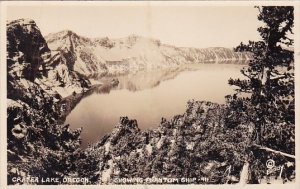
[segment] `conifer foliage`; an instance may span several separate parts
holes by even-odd
[[[253,138],[258,144],[267,146],[290,153],[294,153],[294,136],[295,112],[294,83],[294,55],[293,44],[294,8],[291,6],[270,6],[266,7],[256,7],[259,11],[258,20],[262,21],[264,25],[258,28],[262,41],[251,41],[247,44],[242,43],[234,50],[242,52],[246,51],[253,53],[253,59],[249,64],[249,66],[242,69],[241,72],[245,77],[245,79],[234,79],[230,78],[229,84],[237,87],[236,94],[226,96],[229,108],[227,122],[228,127],[233,127],[243,122],[252,122],[255,126],[255,135]]]

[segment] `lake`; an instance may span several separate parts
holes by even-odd
[[[76,128],[83,127],[83,131],[81,136],[83,141],[82,148],[86,147],[89,143],[93,143],[101,139],[107,133],[111,132],[114,127],[118,122],[120,116],[127,116],[131,119],[136,119],[140,129],[144,130],[158,127],[162,117],[169,119],[178,114],[184,114],[187,101],[193,99],[221,103],[225,103],[225,95],[234,94],[234,87],[227,84],[230,77],[235,78],[241,78],[240,69],[246,65],[226,64],[201,64],[199,65],[193,65],[182,67],[171,68],[166,70],[153,70],[148,72],[144,71],[115,77],[119,80],[118,86],[110,89],[102,93],[101,88],[81,100],[69,114],[66,118],[65,124],[70,124],[70,128]]]

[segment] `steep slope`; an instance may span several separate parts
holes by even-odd
[[[92,183],[99,184],[215,184],[250,183],[263,182],[271,177],[266,174],[265,162],[269,159],[274,159],[278,166],[283,166],[284,170],[281,178],[277,179],[282,182],[292,181],[295,175],[293,171],[295,167],[295,159],[285,157],[284,155],[260,149],[252,145],[251,137],[254,132],[250,129],[253,125],[241,124],[237,127],[233,129],[226,127],[224,121],[226,114],[226,107],[215,103],[195,101],[189,101],[185,114],[175,116],[169,121],[163,118],[157,129],[142,131],[139,129],[136,120],[131,120],[127,117],[121,117],[119,123],[110,134],[103,137],[102,140],[86,149],[84,156],[90,161],[86,162],[82,161],[78,163],[79,168],[91,165],[90,169],[79,169],[78,174],[82,176],[91,178]]]
[[[54,59],[39,29],[33,20],[20,19],[13,21],[7,23],[7,92],[7,151],[8,155],[7,159],[8,181],[9,184],[30,184],[31,181],[25,178],[32,177],[36,177],[40,178],[53,177],[62,178],[70,174],[74,166],[71,160],[75,156],[80,145],[80,137],[81,129],[72,132],[67,126],[58,125],[57,122],[60,116],[60,107],[57,102],[62,98],[58,91],[52,88],[53,85],[60,85],[63,83],[59,78],[70,79],[65,81],[68,86],[77,86],[81,89],[79,76],[62,67],[53,65],[56,61],[58,65],[63,65],[67,62],[60,62]],[[58,75],[56,79],[52,79],[49,75],[52,72]],[[21,180],[12,180],[17,177],[21,178]],[[42,184],[40,180],[34,184]],[[50,79],[51,81],[45,83]],[[84,82],[84,79],[80,79]]]
[[[59,53],[50,51],[46,42],[35,23],[33,20],[20,19],[8,23],[7,28],[7,32],[8,42],[7,46],[8,56],[7,60],[8,72],[8,92],[12,95],[15,87],[11,86],[12,81],[21,81],[19,82],[15,82],[17,85],[21,83],[25,84],[28,81],[36,83],[48,94],[58,94],[64,97],[73,93],[74,91],[78,93],[88,88],[90,84],[88,80],[84,76],[80,75],[71,69],[72,65],[74,62],[73,58],[67,53]]]
[[[90,39],[79,36],[71,31],[68,30],[46,36],[47,43],[52,51],[57,53],[62,54],[72,59],[71,60],[68,65],[69,70],[75,71],[83,75],[89,75],[97,73],[97,74],[106,73],[107,69],[103,63],[105,62],[101,57],[97,57],[92,53],[93,49],[93,43]]]
[[[74,70],[86,76],[97,75],[112,75],[130,73],[140,70],[160,68],[164,68],[186,64],[205,63],[225,63],[234,61],[240,64],[252,58],[251,54],[247,53],[234,52],[232,49],[224,48],[208,48],[204,49],[190,48],[181,48],[169,45],[163,44],[158,40],[132,35],[128,37],[116,39],[102,38],[91,39],[80,36],[70,31],[64,31],[46,36],[47,42],[51,50],[60,51],[67,51],[75,57]]]

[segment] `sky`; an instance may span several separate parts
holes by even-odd
[[[161,6],[157,5],[149,6],[128,6],[124,5],[120,6],[97,6],[66,6],[50,5],[46,6],[41,4],[34,6],[9,6],[7,9],[7,19],[12,20],[22,18],[29,18],[35,20],[43,35],[58,32],[66,29],[71,30],[80,35],[90,38],[99,37],[122,38],[133,34],[141,36],[159,39],[164,43],[174,45],[181,47],[195,47],[199,48],[212,47],[236,47],[241,41],[246,42],[249,40],[260,40],[257,29],[261,24],[257,19],[258,11],[252,6],[170,6]]]

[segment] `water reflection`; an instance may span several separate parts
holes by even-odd
[[[161,70],[142,71],[135,73],[129,74],[122,76],[117,77],[119,81],[119,85],[118,85],[117,89],[126,89],[133,92],[142,90],[149,89],[156,87],[162,82],[173,79],[180,73],[187,70],[192,68],[184,67],[175,67],[173,68],[172,68]]]
[[[93,86],[90,90],[86,91],[87,92],[77,94],[75,93],[65,98],[60,101],[61,113],[60,120],[58,120],[60,124],[63,124],[66,120],[66,118],[72,111],[81,101],[81,100],[90,96],[94,94],[109,94],[112,89],[117,88],[115,87],[119,84],[115,83],[108,83],[104,84],[98,85]]]
[[[87,143],[97,141],[105,134],[111,132],[112,128],[117,124],[120,116],[127,116],[138,120],[138,124],[141,129],[153,128],[157,127],[162,117],[169,119],[177,114],[181,114],[185,111],[186,103],[189,99],[204,100],[220,103],[225,103],[224,95],[234,93],[233,88],[228,85],[228,80],[230,77],[235,78],[241,77],[240,70],[243,66],[239,65],[226,64],[222,65],[213,64],[209,65],[193,65],[182,67],[172,68],[165,70],[154,70],[147,72],[144,71],[116,77],[120,80],[118,86],[105,85],[97,87],[74,100],[75,106],[71,101],[65,102],[70,104],[68,106],[70,112],[66,119],[65,124],[70,124],[71,128],[84,127],[82,135],[83,143],[83,147],[87,146]],[[109,80],[115,77],[100,78]]]

